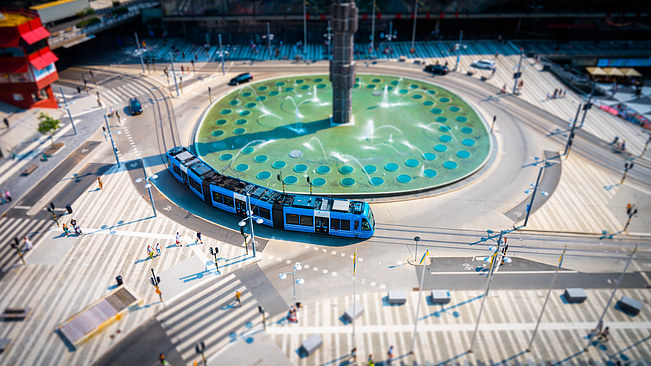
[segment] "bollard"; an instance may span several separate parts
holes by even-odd
[[[117,286],[119,286],[123,285],[123,280],[121,275],[116,276],[115,278],[117,282]]]
[[[72,214],[73,212],[73,211],[70,204],[68,204],[67,206],[66,204],[66,209],[68,213],[68,214]]]

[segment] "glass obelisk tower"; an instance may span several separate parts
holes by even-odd
[[[351,94],[355,79],[355,74],[354,67],[355,63],[353,58],[354,44],[353,38],[358,26],[358,10],[354,1],[344,0],[333,0],[331,11],[333,26],[333,58],[330,62],[330,78],[333,88],[333,122],[337,124],[342,124],[350,122],[352,110],[352,101]]]

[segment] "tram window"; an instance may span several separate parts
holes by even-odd
[[[350,230],[350,220],[341,219],[341,230],[351,231]]]
[[[287,224],[298,225],[299,225],[299,215],[293,214],[286,214],[286,220]]]
[[[173,169],[176,174],[180,176],[181,174],[180,168],[178,166],[174,165],[173,164]]]
[[[259,216],[265,219],[271,219],[270,212],[269,210],[261,207],[259,209]]]
[[[258,206],[256,205],[251,205],[251,210],[255,216],[259,216],[258,211]]]
[[[222,203],[222,196],[221,194],[217,192],[213,192],[212,194],[213,198],[213,202],[214,201],[218,203]]]
[[[312,216],[300,215],[300,225],[305,226],[313,226],[313,218]]]
[[[190,183],[197,191],[201,191],[201,187],[200,184],[193,179],[190,179]]]
[[[223,196],[224,204],[230,207],[233,207],[233,204],[234,202],[232,197],[226,196],[225,195]]]
[[[354,221],[354,229],[356,232],[359,228],[359,221]]]
[[[331,218],[331,229],[334,230],[339,230],[340,228],[340,219]]]
[[[362,223],[361,225],[362,231],[369,231],[371,230],[371,226],[368,221],[364,218],[362,219]]]

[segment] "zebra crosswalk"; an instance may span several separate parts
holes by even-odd
[[[18,238],[21,248],[23,247],[23,238],[27,237],[35,247],[39,242],[55,224],[50,220],[43,220],[26,218],[12,217],[2,217],[0,220],[0,230],[3,234],[3,242],[0,246],[0,272],[6,272],[14,265],[21,261],[15,249],[10,246],[14,242],[14,238]]]
[[[143,106],[143,109],[146,105],[145,100],[149,98],[150,96],[149,90],[143,86],[132,82],[130,83],[125,83],[120,86],[112,88],[102,87],[100,92],[104,105],[112,106],[119,111],[126,107],[128,108],[128,102],[130,98],[138,98]]]
[[[483,291],[451,291],[452,302],[446,305],[435,305],[423,299],[418,317],[417,338],[413,338],[418,292],[407,292],[407,304],[398,306],[388,304],[384,298],[387,293],[365,293],[357,296],[357,300],[364,308],[364,313],[356,320],[354,338],[352,324],[341,321],[342,314],[352,303],[352,295],[305,304],[298,314],[299,323],[287,323],[283,316],[273,319],[267,331],[292,364],[320,365],[349,354],[353,347],[357,347],[358,363],[371,354],[376,363],[385,360],[388,348],[393,345],[396,351],[394,361],[418,365],[447,364],[481,364],[490,360],[495,363],[518,364],[542,364],[584,363],[603,359],[636,361],[646,365],[651,358],[651,349],[644,344],[650,339],[649,329],[651,319],[648,312],[640,313],[633,319],[611,305],[603,322],[611,329],[611,339],[607,342],[597,342],[584,353],[587,342],[586,336],[594,327],[611,293],[611,289],[587,290],[588,299],[582,304],[567,304],[559,294],[563,290],[553,290],[532,346],[529,345],[547,290],[491,291],[485,302],[476,341],[471,344],[483,296]],[[300,358],[296,351],[304,340],[312,334],[318,334],[323,340],[323,347],[307,358]],[[618,292],[618,297],[624,295],[637,299],[644,298],[646,290],[625,289]],[[423,291],[423,298],[430,293]],[[415,355],[408,355],[412,349]]]
[[[163,311],[156,315],[156,319],[161,325],[183,359],[189,365],[196,356],[195,345],[199,342],[204,342],[206,349],[205,353],[207,357],[226,347],[230,343],[244,338],[251,328],[260,328],[260,315],[258,311],[258,305],[250,291],[231,273],[216,280],[207,282],[179,301],[169,306]],[[242,293],[241,299],[242,305],[238,304],[235,297],[237,290]]]

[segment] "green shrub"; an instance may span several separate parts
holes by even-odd
[[[91,18],[87,19],[86,19],[76,24],[77,27],[80,28],[84,28],[89,26],[100,22],[100,19],[96,17]]]

